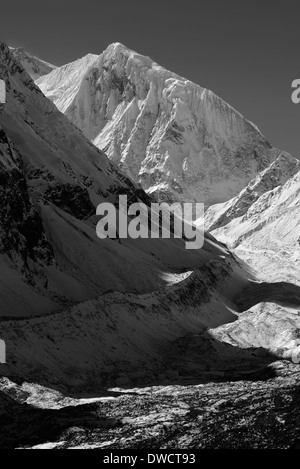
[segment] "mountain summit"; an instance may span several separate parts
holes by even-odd
[[[99,56],[89,55],[77,61],[57,69],[37,80],[38,86],[75,125],[99,148],[105,151],[110,159],[118,164],[150,193],[155,193],[160,200],[194,201],[203,202],[208,206],[214,203],[223,202],[238,194],[258,173],[269,165],[279,154],[253,124],[212,92],[163,68],[149,58],[139,54],[118,43],[113,43]]]

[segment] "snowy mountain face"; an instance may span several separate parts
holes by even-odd
[[[300,235],[300,162],[287,154],[282,154],[276,161],[254,179],[238,196],[224,204],[219,204],[210,208],[205,215],[207,227],[220,239],[232,247],[243,245],[254,248],[254,246],[271,250],[293,249],[294,253],[298,250]]]
[[[111,160],[115,162],[150,193],[154,193],[159,200],[194,201],[203,202],[208,206],[214,203],[226,201],[243,189],[256,174],[267,167],[280,152],[274,149],[254,125],[213,93],[161,67],[150,59],[128,49],[119,43],[110,45],[99,57],[89,55],[78,61],[55,70],[48,75],[37,80],[38,86],[56,105],[98,148],[103,149]]]
[[[273,189],[283,185],[300,170],[300,161],[293,157],[287,153],[283,152],[280,156],[255,178],[234,198],[222,204],[217,204],[210,207],[205,214],[205,229],[211,231],[228,224],[231,220],[244,216],[254,203],[258,201],[260,197],[269,192],[272,193]]]
[[[217,238],[231,247],[243,249],[253,253],[253,257],[262,252],[268,257],[268,253],[272,254],[277,263],[276,278],[284,277],[284,267],[289,278],[294,280],[298,285],[300,276],[300,242],[300,164],[298,160],[292,161],[291,176],[287,181],[278,185],[273,189],[267,190],[258,197],[253,197],[252,203],[241,214],[237,213],[237,218],[229,218],[228,223],[212,231]],[[233,200],[233,214],[237,205],[244,206],[249,202],[249,193],[241,193],[237,204]],[[261,271],[261,275],[267,275],[269,260],[265,259],[265,268]],[[218,226],[218,221],[225,223],[223,211],[213,226]],[[283,181],[287,178],[285,174]],[[227,209],[227,214],[231,212]]]
[[[298,333],[299,328],[300,280],[300,162],[286,153],[282,153],[268,168],[259,174],[239,195],[223,204],[218,204],[209,208],[205,215],[206,226],[218,240],[224,243],[253,268],[257,278],[262,282],[260,288],[266,294],[270,284],[277,285],[278,293],[283,293],[291,288],[288,308],[283,307],[280,301],[276,304],[268,302],[251,307],[251,299],[249,305],[249,311],[245,313],[237,325],[227,325],[219,331],[219,337],[233,345],[246,346],[250,344],[267,348],[288,358],[299,344]],[[244,292],[241,301],[246,302],[252,297],[251,289]],[[258,298],[261,293],[257,292]]]
[[[51,72],[56,69],[56,66],[42,60],[36,57],[31,55],[23,48],[14,48],[10,47],[9,49],[13,55],[19,62],[31,77],[34,81],[35,80]]]

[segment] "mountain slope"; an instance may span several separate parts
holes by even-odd
[[[162,263],[151,255],[140,253],[140,258],[127,246],[122,247],[114,241],[100,242],[96,235],[94,215],[96,206],[103,200],[115,202],[120,192],[137,199],[135,186],[120,173],[114,165],[109,162],[104,154],[91,145],[75,127],[44,97],[3,43],[0,49],[0,71],[6,82],[7,102],[0,110],[1,192],[1,277],[3,281],[1,292],[1,315],[30,315],[60,308],[66,303],[83,300],[112,288],[133,291],[146,291],[164,283],[161,279]],[[142,265],[149,274],[147,278],[140,276]],[[121,261],[125,264],[122,272],[118,269]]]
[[[1,316],[29,316],[63,309],[68,305],[93,298],[109,290],[140,293],[149,292],[180,281],[182,272],[198,268],[213,259],[221,260],[230,254],[210,236],[206,236],[203,248],[194,252],[186,250],[184,241],[180,239],[127,239],[120,242],[111,239],[99,240],[96,234],[96,206],[102,202],[111,202],[118,208],[118,194],[126,194],[130,202],[142,201],[150,204],[148,196],[119,171],[115,164],[109,161],[105,154],[92,145],[83,135],[39,90],[5,45],[0,45],[0,72],[6,82],[7,94],[7,104],[2,107],[0,113],[1,160],[0,164],[1,214],[0,223],[1,245],[0,258],[3,287],[0,292],[1,304]],[[15,285],[19,285],[18,292],[14,297]]]
[[[226,203],[213,206],[205,213],[206,226],[218,240],[224,243],[253,268],[256,277],[261,283],[255,295],[259,304],[253,306],[253,290],[250,285],[236,300],[248,305],[249,311],[244,314],[236,324],[228,324],[220,328],[216,338],[233,346],[245,347],[252,346],[266,348],[286,358],[298,358],[300,344],[298,336],[299,324],[300,287],[300,162],[284,152],[266,170],[261,173],[236,197]],[[260,303],[260,293],[266,294],[271,283],[278,288],[279,294],[289,291],[289,301],[283,306],[280,302],[271,301]]]
[[[238,193],[257,173],[266,167],[278,154],[255,126],[230,106],[211,92],[163,68],[148,58],[134,52],[119,43],[113,43],[98,58],[89,60],[83,59],[56,70],[37,81],[38,86],[75,125],[97,146],[105,151],[111,160],[119,164],[136,181],[140,182],[149,193],[154,193],[160,200],[199,201],[209,205],[227,200]]]
[[[205,214],[205,229],[211,231],[221,227],[227,224],[233,219],[242,217],[261,196],[279,186],[282,186],[300,170],[300,161],[283,151],[273,163],[260,173],[234,198],[222,204],[217,204],[210,207]]]
[[[267,190],[269,186],[264,184],[265,190],[260,196],[256,191],[251,197],[250,189],[259,188],[260,184],[263,184],[266,174],[270,175],[274,170],[275,163],[280,164],[280,161],[277,160],[268,172],[263,173],[240,194],[237,199],[227,203],[232,206],[232,211],[227,219],[223,219],[223,211],[221,219],[217,219],[214,226],[221,226],[212,231],[218,238],[232,246],[239,246],[243,244],[252,249],[259,248],[273,249],[275,251],[278,249],[297,249],[300,237],[300,162],[296,160],[290,160],[290,178],[285,171],[280,185],[280,177],[276,178],[274,183],[269,180],[270,186],[275,185],[275,188]],[[239,204],[243,209],[236,208]]]
[[[208,346],[205,359],[202,355],[194,358],[194,371],[201,374],[207,365],[212,362],[225,364],[226,358],[238,360],[245,343],[245,336],[248,332],[248,347],[263,347],[267,356],[270,348],[280,356],[281,352],[274,343],[282,332],[282,328],[278,331],[268,316],[269,330],[262,329],[259,337],[250,336],[256,328],[248,314],[246,321],[242,318],[230,327],[230,323],[236,320],[237,298],[242,297],[239,303],[239,312],[244,311],[264,301],[287,303],[296,290],[292,285],[284,291],[276,285],[270,285],[266,288],[248,278],[243,266],[232,257],[222,261],[212,261],[188,275],[182,281],[163,290],[142,295],[138,295],[115,292],[105,294],[98,298],[81,303],[63,312],[40,317],[1,321],[1,333],[7,345],[8,355],[7,365],[0,365],[6,376],[19,377],[46,386],[51,383],[65,392],[86,392],[112,385],[120,375],[146,376],[166,366],[166,359],[171,346],[181,339],[185,340],[185,347],[179,353],[182,361],[198,341],[200,347]],[[213,338],[207,343],[204,332],[208,328],[213,329]],[[222,355],[211,360],[207,355],[214,348]],[[253,360],[245,352],[243,357],[248,360],[243,364],[245,370]],[[298,298],[294,298],[294,307],[300,306],[300,287],[298,287]],[[244,295],[248,288],[252,289],[251,296]],[[299,320],[297,315],[292,325],[299,325]],[[225,345],[235,341],[235,349]],[[285,340],[281,338],[280,346],[286,345]],[[213,346],[214,339],[223,338]],[[229,334],[232,329],[235,334],[234,338]],[[266,342],[262,344],[264,335]],[[290,345],[289,354],[293,350]],[[187,360],[186,366],[191,365]]]
[[[18,62],[21,63],[25,70],[26,70],[33,80],[35,80],[51,72],[56,69],[56,66],[42,60],[28,53],[23,47],[15,48],[10,47],[10,50]]]
[[[87,69],[93,64],[98,57],[97,55],[89,54],[88,55],[76,61],[58,68],[56,70],[49,78],[43,87],[43,91],[49,99],[51,99],[57,106],[61,112],[65,113],[78,93],[82,79],[83,79]],[[41,81],[37,79],[37,83],[41,83]]]
[[[224,226],[212,231],[215,237],[232,248],[235,248],[235,252],[252,266],[261,280],[268,282],[288,282],[299,285],[300,271],[300,170],[295,175],[288,179],[286,183],[262,194],[248,209],[244,215],[234,219]]]
[[[259,278],[264,281],[289,281],[299,286],[300,270],[300,197],[300,165],[299,161],[287,154],[283,153],[266,170],[261,173],[236,197],[226,203],[213,206],[205,213],[205,227],[210,230],[217,239],[225,243],[254,268]]]

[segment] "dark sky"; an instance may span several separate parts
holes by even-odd
[[[256,124],[273,145],[290,152],[300,158],[300,105],[291,103],[292,80],[300,77],[300,1],[288,0],[273,1],[269,0],[159,0],[94,0],[73,1],[67,0],[9,0],[1,3],[1,38],[13,46],[23,46],[30,52],[47,61],[60,65],[74,60],[90,52],[99,54],[112,42],[120,42],[130,48],[150,57],[161,65],[213,91],[232,105],[246,117]]]

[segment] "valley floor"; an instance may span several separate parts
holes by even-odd
[[[146,385],[142,387],[111,388],[105,397],[90,399],[63,398],[59,393],[41,388],[38,391],[29,385],[21,387],[9,385],[2,380],[1,387],[0,408],[1,418],[0,439],[2,448],[52,448],[113,449],[222,448],[300,448],[300,383],[299,366],[284,362],[275,362],[271,367],[236,378],[211,376],[210,381],[193,377],[171,377],[167,375],[159,377],[161,384]],[[31,395],[32,404],[20,404]],[[14,402],[7,396],[14,394]],[[37,401],[39,399],[41,407],[37,407]]]
[[[188,335],[177,339],[163,351],[162,364],[157,369],[150,367],[139,371],[123,373],[100,389],[95,382],[84,389],[60,388],[52,388],[12,377],[0,379],[0,448],[37,448],[42,449],[85,448],[97,449],[240,448],[300,448],[300,365],[292,363],[290,352],[299,327],[298,307],[267,303],[258,304],[241,314],[238,320],[193,336]],[[252,252],[243,247],[236,250],[237,254],[257,271],[264,266],[264,277],[258,278],[262,282],[281,282],[286,281],[297,289],[299,284],[297,251],[290,251],[286,261],[280,252],[278,257],[274,251]],[[285,275],[285,267],[290,276]]]

